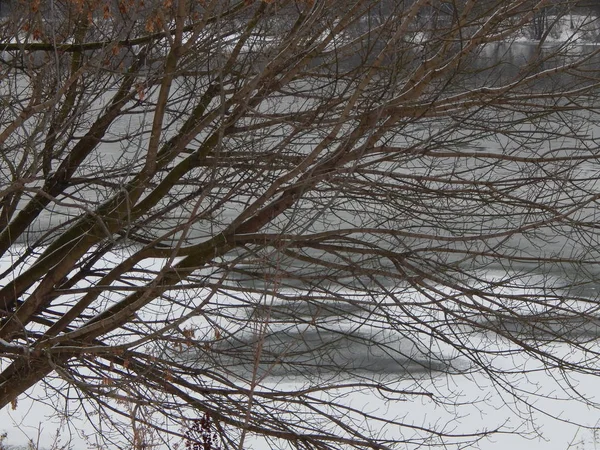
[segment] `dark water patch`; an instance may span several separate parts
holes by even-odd
[[[467,368],[468,362],[435,353],[423,345],[414,342],[409,338],[389,334],[347,333],[324,331],[311,329],[303,331],[280,330],[269,334],[248,336],[241,338],[224,340],[213,345],[210,353],[199,357],[198,364],[202,366],[213,365],[206,359],[207,355],[217,367],[225,368],[245,378],[250,377],[255,371],[258,377],[311,377],[319,375],[358,375],[367,373],[375,375],[392,375],[398,377],[412,377],[417,374],[448,373],[457,373]]]
[[[540,342],[577,342],[577,343],[594,341],[600,338],[600,317],[582,314],[573,316],[549,314],[542,314],[538,315],[530,315],[511,318],[507,317],[485,322],[484,326],[493,332],[518,339],[533,340]]]

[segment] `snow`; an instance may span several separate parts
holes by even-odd
[[[559,17],[550,15],[546,18],[546,22],[550,30],[545,37],[543,42],[550,45],[554,44],[595,45],[599,45],[600,31],[600,24],[597,19],[586,15],[567,14]],[[540,40],[535,38],[534,33],[531,26],[526,26],[520,33],[515,40],[518,42],[527,42],[538,43]]]
[[[546,449],[550,444],[554,449],[581,448],[593,448],[594,432],[568,423],[574,421],[592,427],[600,425],[600,412],[564,396],[561,391],[566,385],[560,374],[541,370],[522,374],[516,373],[508,380],[522,390],[522,400],[529,400],[533,406],[526,407],[496,385],[480,372],[452,375],[431,374],[418,380],[420,389],[435,393],[439,398],[457,394],[464,404],[457,408],[441,405],[426,397],[417,397],[402,401],[387,400],[370,392],[363,391],[354,393],[346,399],[353,407],[366,408],[377,413],[400,418],[411,424],[420,425],[448,423],[446,431],[471,432],[505,426],[519,433],[532,433],[537,428],[546,440],[537,438],[530,440],[518,435],[499,434],[482,440],[478,446],[485,450],[504,449],[510,446],[514,450],[529,450]],[[57,387],[59,382],[55,380],[46,385],[41,383],[19,398],[15,408],[8,407],[0,412],[0,435],[4,430],[8,435],[5,445],[26,445],[28,439],[39,440],[45,449],[56,439],[57,444],[68,444],[77,449],[95,449],[97,443],[93,440],[96,433],[80,409],[70,414],[68,422],[55,411],[51,398],[46,393],[46,387]],[[520,355],[505,356],[499,355],[489,361],[495,369],[543,368],[539,364]],[[570,381],[590,401],[600,401],[594,398],[597,382],[594,376],[578,375]],[[160,270],[166,261],[158,259],[143,262],[144,269]],[[279,388],[294,385],[280,376],[274,376],[270,382]],[[536,292],[532,288],[519,291],[497,293],[521,294],[534,299]],[[472,337],[474,344],[491,345],[485,336]],[[501,272],[488,272],[487,278],[488,283],[503,276]],[[110,254],[103,264],[113,264],[120,259],[119,255]],[[402,388],[406,380],[390,380],[390,387]],[[258,440],[249,440],[248,448],[264,448]],[[215,298],[215,303],[232,301],[223,294],[219,294],[221,298]],[[415,303],[428,301],[413,291]],[[531,414],[533,421],[528,423],[520,418],[524,414]],[[509,349],[510,343],[502,344],[494,337],[495,345]],[[276,300],[254,298],[254,303],[261,301],[271,304]],[[6,270],[8,260],[0,260],[0,270]],[[330,325],[334,328],[348,326],[342,321]],[[402,433],[402,430],[386,430],[387,434]],[[248,318],[243,314],[238,314],[240,323]],[[531,279],[531,285],[538,285],[538,280]],[[247,293],[248,298],[259,295]],[[439,348],[442,353],[449,349]],[[351,291],[344,294],[350,297]]]

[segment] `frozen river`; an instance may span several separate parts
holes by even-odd
[[[264,259],[257,263],[245,262],[227,274],[227,280],[238,289],[234,292],[220,291],[211,302],[228,311],[218,315],[222,328],[230,331],[233,339],[224,339],[214,360],[206,360],[191,352],[176,356],[207,369],[227,367],[230,373],[247,377],[253,370],[274,390],[315,384],[347,375],[338,371],[343,366],[354,376],[381,381],[381,385],[400,390],[417,390],[432,394],[399,399],[369,390],[335,392],[342,404],[403,420],[414,427],[436,425],[448,433],[473,433],[502,428],[514,434],[496,434],[479,442],[480,449],[596,449],[600,444],[593,430],[578,427],[570,422],[591,427],[600,426],[600,412],[564,396],[563,387],[574,388],[588,403],[598,401],[597,377],[579,373],[566,380],[560,371],[546,370],[542,364],[515,351],[515,344],[498,332],[451,328],[452,321],[437,330],[468,348],[479,349],[488,356],[480,369],[474,370],[473,362],[442,339],[425,340],[421,329],[410,335],[386,328],[383,321],[369,329],[374,312],[362,303],[358,290],[370,281],[359,277],[343,279],[344,290],[336,290],[342,302],[323,311],[318,302],[283,306],[275,300],[259,293],[268,282],[269,265]],[[563,225],[537,226],[534,232],[502,236],[502,230],[513,225],[511,218],[522,217],[505,204],[506,212],[489,210],[477,217],[471,208],[474,199],[465,194],[462,209],[462,215],[440,215],[428,227],[422,217],[398,218],[398,226],[450,240],[454,232],[475,233],[482,225],[498,231],[498,238],[484,241],[491,249],[504,248],[506,258],[499,260],[492,251],[461,241],[443,248],[449,252],[443,263],[456,266],[485,286],[492,300],[495,294],[514,299],[515,309],[524,302],[543,304],[542,285],[552,291],[553,299],[567,297],[595,303],[600,287],[597,241],[594,231],[573,235],[573,224],[600,222],[596,201],[582,202]],[[600,164],[591,157],[577,164],[560,159],[595,149],[577,149],[577,143],[563,137],[524,149],[510,147],[511,143],[500,136],[484,137],[459,150],[469,157],[419,157],[394,170],[407,177],[432,177],[450,174],[493,183],[517,177],[533,180],[510,193],[516,198],[544,199],[544,187],[555,196],[548,202],[559,206],[573,200],[572,194],[580,192],[591,198],[600,195]],[[70,422],[61,424],[59,415],[44,400],[44,386],[38,384],[30,395],[20,397],[15,409],[4,408],[0,428],[8,433],[8,443],[22,444],[26,436],[39,440],[42,448],[50,448],[53,435],[60,429],[58,441],[72,440],[74,449],[94,448],[96,432],[89,425],[99,418],[93,409],[66,411]],[[551,342],[556,333],[598,351],[599,324],[596,317],[581,317],[558,323],[550,316],[546,323],[533,325],[504,318],[503,322],[488,321],[487,325],[521,337],[534,348],[548,346],[557,354],[565,353],[572,362],[587,357],[564,344]],[[377,295],[377,314],[414,314],[440,299],[454,297],[467,304],[468,296],[437,285],[428,286],[439,296],[432,300],[411,285],[372,276],[383,292],[388,288],[403,299],[405,310],[397,309],[391,296]],[[298,226],[315,233],[353,223],[365,222],[380,211],[325,211],[317,220],[301,223],[309,207],[298,206]],[[144,142],[126,148],[105,143],[92,159],[95,170],[135,159]],[[81,212],[64,205],[44,212],[27,237],[32,240]],[[533,46],[521,42],[510,47],[490,46],[488,58],[512,58],[511,70],[519,70],[520,61],[532,57]],[[315,276],[313,265],[277,260],[277,267],[299,276]],[[198,242],[213,234],[212,224],[200,223],[192,228],[188,239]],[[426,247],[429,239],[415,235],[403,241],[408,249]],[[253,361],[257,330],[247,324],[264,326],[260,336],[262,358]],[[581,123],[589,122],[587,134],[600,135],[596,120],[581,113]],[[542,155],[554,162],[537,166],[538,171],[524,172],[534,166],[526,160]],[[223,210],[214,222],[229,223],[238,212],[232,208]],[[307,289],[301,281],[287,283],[281,297],[295,289]],[[135,116],[128,122],[111,131],[117,134],[136,127]],[[161,261],[154,261],[143,267],[148,271],[161,269]],[[534,133],[537,123],[524,124],[521,133]],[[391,427],[381,431],[393,439],[400,431]],[[249,441],[248,448],[264,449],[265,442]],[[506,371],[502,383],[492,383],[496,373]],[[461,258],[466,249],[479,255],[474,258]],[[160,229],[168,229],[171,223],[161,218]],[[495,280],[508,280],[505,284],[498,283],[498,292],[494,292]],[[0,260],[0,270],[6,266],[9,260]],[[82,193],[95,200],[93,192]],[[472,320],[487,320],[483,314]],[[501,155],[514,157],[503,162]],[[534,183],[543,178],[545,186]],[[91,421],[83,425],[86,414]],[[535,437],[538,431],[545,440]]]
[[[315,333],[301,327],[286,328],[291,313],[289,307],[278,307],[271,302],[269,327],[265,335],[262,361],[257,365],[245,362],[244,351],[251,359],[253,335],[237,331],[229,353],[226,348],[221,354],[219,362],[231,372],[246,376],[256,367],[264,385],[277,391],[328,382],[337,378],[352,382],[353,378],[339,373],[339,367],[345,365],[354,375],[378,381],[389,389],[412,390],[431,393],[432,397],[421,396],[405,399],[394,397],[385,399],[366,388],[344,393],[336,400],[351,407],[385,414],[416,426],[439,426],[442,422],[446,433],[471,433],[502,428],[517,434],[497,434],[481,440],[478,445],[482,450],[593,449],[597,448],[596,433],[569,422],[592,427],[600,426],[600,411],[592,409],[566,397],[562,390],[568,382],[589,402],[599,401],[596,376],[577,375],[565,380],[559,371],[546,370],[540,363],[513,352],[514,344],[493,333],[470,333],[467,339],[470,346],[484,348],[497,355],[490,358],[489,373],[485,374],[479,369],[471,372],[472,365],[452,348],[438,343],[432,348],[429,342],[408,340],[392,332],[386,333],[379,329],[364,330],[340,334],[340,330],[349,329],[357,322],[357,313],[347,304],[337,309],[337,314],[323,312],[320,331]],[[26,437],[39,441],[41,449],[54,448],[52,443],[70,443],[74,449],[95,449],[95,438],[101,434],[101,418],[91,406],[62,411],[69,416],[68,423],[54,410],[52,400],[44,401],[46,387],[41,383],[25,396],[20,396],[15,409],[5,408],[1,413],[0,430],[8,433],[7,444],[25,445]],[[572,324],[571,338],[585,342],[596,339],[598,323],[593,321]],[[508,390],[490,380],[490,374],[503,370],[514,371],[502,381],[520,393],[518,403]],[[243,311],[238,311],[230,326],[246,327],[251,318]],[[205,361],[194,353],[174,355],[175,360],[198,358],[196,365],[209,367],[215,361]],[[259,450],[267,448],[265,442],[249,439],[245,448]],[[306,305],[298,305],[292,317],[311,314]],[[388,347],[386,352],[369,348],[368,339]],[[573,351],[568,346],[559,344],[553,347],[557,354]],[[215,304],[226,304],[232,300],[226,297],[213,299]],[[425,301],[415,292],[405,292],[419,302]],[[259,304],[266,301],[255,294],[247,294]],[[394,437],[395,429],[387,429],[388,437]],[[330,337],[324,332],[325,328],[335,331]],[[578,360],[578,354],[570,354],[569,360]],[[503,275],[490,270],[489,277]],[[529,336],[530,330],[516,331]],[[346,292],[346,297],[351,299],[353,292]],[[269,359],[277,354],[277,362]],[[518,325],[506,324],[507,329]]]

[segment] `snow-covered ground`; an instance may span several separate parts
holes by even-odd
[[[563,400],[538,399],[534,404],[538,410],[524,411],[523,406],[515,403],[513,398],[498,390],[482,375],[474,375],[469,378],[462,376],[435,376],[421,381],[421,387],[441,395],[459,392],[465,404],[459,408],[459,416],[453,408],[446,409],[426,398],[419,398],[409,401],[384,401],[364,391],[352,395],[348,400],[355,407],[393,416],[404,417],[407,422],[419,425],[448,423],[447,431],[468,432],[497,427],[506,427],[521,433],[530,433],[536,428],[544,437],[528,439],[518,435],[500,434],[481,440],[478,447],[484,450],[498,450],[510,448],[514,450],[573,449],[596,449],[600,444],[594,431],[571,425],[568,421],[575,421],[591,427],[600,427],[600,411],[590,409],[575,401]],[[81,416],[75,415],[70,418],[69,423],[63,423],[51,404],[45,401],[43,387],[37,386],[26,396],[21,396],[15,410],[7,408],[0,412],[0,431],[8,432],[7,445],[25,445],[30,438],[40,443],[40,448],[50,448],[55,439],[60,443],[69,443],[73,449],[95,449],[95,434],[91,426]],[[516,382],[545,391],[550,395],[559,396],[551,373],[540,372],[525,379],[515,378]],[[597,395],[598,379],[588,376],[581,376],[577,383],[578,390],[590,399]],[[527,361],[506,361],[505,367],[527,365]],[[533,423],[527,423],[518,416],[532,413]],[[264,449],[259,443],[246,448]],[[279,389],[283,387],[279,381]]]
[[[564,394],[563,388],[574,387],[589,401],[600,401],[596,377],[589,375],[578,375],[568,381],[573,384],[568,387],[560,373],[544,370],[540,363],[518,354],[508,356],[498,355],[490,360],[490,368],[516,370],[507,379],[511,386],[522,389],[521,399],[531,403],[526,407],[480,371],[467,374],[459,373],[452,375],[433,373],[417,376],[419,388],[433,393],[437,399],[456,398],[462,405],[442,405],[427,397],[416,397],[405,400],[384,399],[375,392],[363,391],[352,393],[342,401],[360,409],[364,408],[387,417],[403,418],[404,422],[421,426],[445,424],[444,431],[470,433],[499,428],[530,435],[536,430],[544,437],[531,440],[515,434],[500,434],[481,440],[479,448],[489,450],[510,448],[514,450],[561,449],[596,449],[600,442],[595,443],[596,435],[592,430],[578,428],[569,422],[575,422],[591,427],[600,426],[600,412],[571,399]],[[40,384],[19,398],[15,408],[8,407],[0,412],[0,434],[5,431],[8,436],[4,443],[11,445],[26,445],[29,438],[46,449],[68,443],[73,449],[96,449],[97,432],[89,421],[100,420],[94,416],[86,418],[79,409],[69,414],[69,420],[65,422],[54,408],[53,399],[46,394],[45,387]],[[500,348],[510,348],[512,344],[480,334],[470,337],[472,345],[494,345]],[[395,376],[392,369],[386,376],[390,387],[402,389],[415,383],[414,379]],[[265,382],[281,389],[294,384],[282,373],[275,372]],[[372,353],[368,362],[372,367],[392,363],[396,356]],[[536,291],[523,289],[520,293],[516,291],[502,293],[522,294],[535,299]],[[250,440],[245,448],[264,449],[264,443]],[[159,269],[163,260],[151,260],[144,266]],[[401,436],[403,429],[385,429],[388,436]],[[415,304],[428,302],[413,291]],[[215,297],[214,303],[230,301],[224,295]],[[498,279],[503,274],[489,272],[488,280]],[[105,264],[119,260],[118,255],[110,255]],[[451,349],[438,346],[437,351],[447,354]],[[341,320],[332,327],[344,328],[345,321]],[[0,270],[6,268],[7,262],[0,260]],[[572,351],[565,346],[554,351]],[[522,416],[531,416],[532,421],[523,421]],[[405,346],[403,351],[409,353],[414,350]],[[539,281],[531,278],[531,285],[537,285]],[[243,322],[245,315],[240,313],[238,319]],[[341,358],[347,349],[341,346]],[[379,368],[372,376],[381,375]],[[570,354],[569,359],[576,359],[577,355]],[[544,283],[554,283],[546,277]],[[529,369],[525,375],[519,369]],[[259,294],[246,294],[251,297]]]

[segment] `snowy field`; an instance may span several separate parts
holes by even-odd
[[[370,391],[353,392],[343,400],[356,408],[388,417],[403,418],[403,422],[421,426],[443,426],[443,431],[455,433],[470,433],[501,428],[529,436],[500,434],[480,440],[479,448],[486,450],[510,448],[514,450],[555,449],[595,449],[600,445],[593,430],[578,427],[569,422],[575,422],[590,427],[600,426],[600,410],[594,410],[566,397],[562,389],[568,386],[560,374],[544,370],[540,364],[520,355],[497,356],[490,361],[493,368],[515,370],[508,380],[512,386],[522,390],[521,399],[531,403],[527,408],[523,403],[516,403],[513,397],[481,372],[459,373],[451,375],[434,372],[422,373],[408,377],[395,375],[394,355],[373,353],[365,362],[365,370],[372,370],[372,377],[384,377],[389,386],[403,389],[415,387],[434,394],[434,400],[424,397],[385,400]],[[44,385],[38,385],[19,399],[15,409],[6,408],[1,412],[0,431],[8,434],[5,444],[24,447],[30,439],[41,449],[59,448],[66,443],[73,449],[97,449],[96,432],[79,408],[68,413],[70,421],[61,423],[61,411],[54,411],[54,399],[46,394]],[[600,401],[597,378],[582,375],[568,381],[588,401]],[[267,375],[264,385],[279,389],[294,387],[294,378],[275,370]],[[471,338],[471,345],[493,345],[500,349],[511,349],[510,343],[476,333]],[[437,344],[431,351],[455,361],[458,368],[465,368],[450,348]],[[357,349],[341,346],[340,357],[355,358]],[[260,450],[266,448],[263,442],[248,440],[246,448]],[[390,347],[397,344],[403,355],[412,350],[400,341],[389,340]],[[453,397],[460,405],[439,403],[435,400]],[[226,303],[230,300],[223,294],[213,299],[215,303]],[[162,260],[153,260],[144,267],[160,268]],[[534,297],[535,291],[503,292]],[[404,431],[389,428],[381,431],[391,436]],[[504,274],[490,272],[489,279],[500,278]],[[417,304],[424,301],[413,291],[414,300]],[[258,294],[247,295],[259,305],[264,299],[250,297]],[[345,327],[343,317],[335,326],[341,328]],[[5,270],[7,261],[0,261],[0,269]],[[115,255],[110,255],[107,261],[120,259]],[[578,356],[570,353],[569,360],[576,360]],[[571,351],[565,346],[554,351]],[[239,314],[239,322],[243,323],[245,315]],[[313,374],[306,374],[304,385]],[[527,369],[527,374],[519,373],[520,369]],[[522,420],[524,416],[531,417],[531,421]],[[102,430],[102,424],[98,421],[97,428]],[[92,422],[100,419],[92,415]],[[534,436],[539,432],[543,439]]]

